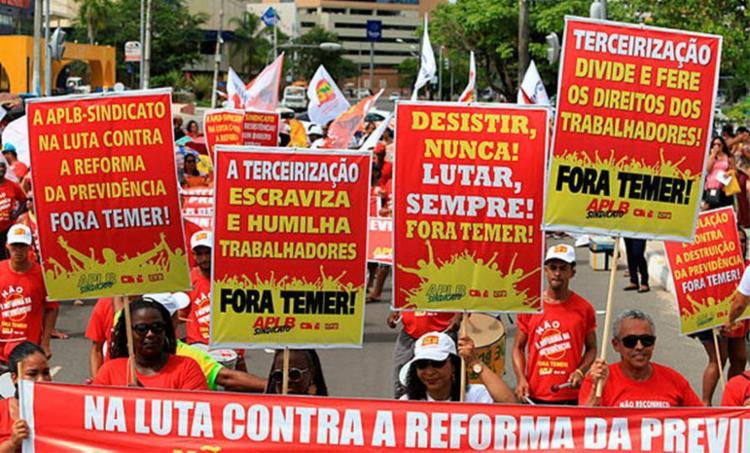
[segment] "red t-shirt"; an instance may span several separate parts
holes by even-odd
[[[42,270],[40,265],[34,261],[30,270],[23,273],[17,273],[11,269],[9,260],[2,260],[0,264],[0,337],[4,347],[0,357],[7,362],[7,356],[15,345],[24,340],[28,340],[37,344],[41,344],[43,321],[43,315],[46,307],[53,309],[59,306],[56,302],[47,302],[47,295],[42,276]]]
[[[12,398],[7,398],[0,400],[0,443],[3,443],[11,438],[12,428],[13,423],[14,425],[15,420],[11,417],[9,404]]]
[[[188,309],[190,309],[186,326],[186,339],[188,344],[197,343],[201,343],[208,344],[209,337],[210,315],[210,293],[211,283],[209,279],[204,276],[198,267],[192,269],[190,274],[193,290],[189,295],[191,301]]]
[[[11,219],[11,213],[21,204],[26,203],[26,196],[19,184],[5,179],[4,183],[0,183],[0,231],[8,230],[14,224],[14,219]]]
[[[109,344],[111,340],[114,323],[114,308],[112,298],[100,298],[95,305],[91,313],[89,321],[85,334],[86,338],[94,342],[103,342],[105,346],[103,352],[104,360],[109,359]]]
[[[722,397],[721,406],[725,406],[740,407],[744,406],[745,402],[750,396],[750,372],[746,372],[732,378],[728,381]]]
[[[403,330],[412,338],[417,339],[426,333],[433,332],[444,331],[450,324],[456,313],[448,312],[414,311],[404,311],[401,315]]]
[[[558,304],[545,303],[543,314],[519,314],[517,318],[518,329],[527,335],[526,377],[529,383],[530,397],[546,401],[558,401],[573,400],[578,397],[578,389],[562,389],[557,392],[552,392],[552,385],[565,383],[579,365],[583,356],[586,336],[596,329],[595,311],[591,304],[573,291],[565,302]]]
[[[28,172],[28,166],[22,162],[17,160],[16,162],[10,165],[10,170],[15,174],[20,182]]]
[[[206,378],[197,362],[190,358],[171,354],[166,364],[156,375],[146,376],[137,373],[137,380],[146,388],[154,388],[184,390],[208,390]],[[130,372],[127,358],[117,358],[105,362],[99,370],[93,382],[95,385],[128,386]]]
[[[625,376],[621,368],[621,363],[616,363],[609,366],[609,376],[604,387],[600,405],[610,407],[639,408],[697,407],[703,406],[702,400],[695,393],[686,379],[673,369],[652,362],[653,373],[646,381],[636,381]],[[591,392],[596,390],[592,388],[591,376],[587,376],[582,384],[579,395],[579,404],[585,404]]]

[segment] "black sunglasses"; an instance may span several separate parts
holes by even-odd
[[[645,347],[650,347],[654,345],[656,340],[656,336],[652,335],[629,335],[619,339],[626,348],[630,349],[635,347],[639,341]]]
[[[426,369],[427,367],[431,367],[435,369],[440,369],[444,367],[447,363],[448,359],[440,361],[430,360],[417,360],[415,363],[416,368],[420,370]]]
[[[150,331],[155,334],[160,334],[164,332],[166,325],[162,322],[155,322],[151,324],[144,323],[133,325],[132,330],[140,335],[146,335]]]
[[[310,370],[308,369],[289,368],[288,373],[288,381],[294,382],[298,381],[302,379],[303,375]],[[283,378],[283,370],[277,369],[271,372],[271,377],[273,380],[281,382]]]

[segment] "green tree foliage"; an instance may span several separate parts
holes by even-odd
[[[453,51],[466,53],[473,49],[476,54],[479,80],[512,100],[515,96],[518,77],[518,0],[460,0],[455,4],[441,3],[431,17],[430,33],[434,47],[442,45]],[[612,20],[723,35],[722,68],[729,76],[721,80],[731,99],[735,99],[747,91],[750,83],[750,41],[745,34],[750,27],[749,13],[745,1],[729,0],[627,0],[608,2],[608,17]],[[550,94],[556,92],[557,64],[550,66],[546,61],[546,45],[544,37],[554,31],[562,39],[565,15],[588,16],[591,0],[529,0],[530,50]]]
[[[154,0],[152,4],[151,71],[152,76],[159,76],[174,70],[179,70],[186,65],[196,61],[200,58],[200,46],[203,36],[200,26],[206,19],[203,15],[190,13],[184,0]],[[124,43],[128,41],[138,41],[140,34],[140,0],[81,0],[81,8],[74,24],[73,39],[87,40],[91,30],[91,37],[100,44],[110,45],[116,48],[118,79],[125,79],[124,50]]]
[[[294,79],[309,80],[321,64],[325,66],[330,75],[337,81],[354,76],[358,73],[357,64],[343,57],[344,50],[332,51],[316,48],[302,48],[296,49],[292,47],[286,51],[285,67],[292,67]],[[340,43],[338,36],[334,33],[327,31],[321,27],[316,26],[296,40],[292,44],[311,45],[316,46],[325,42]],[[297,55],[296,62],[294,58],[295,51]]]
[[[273,28],[265,26],[258,16],[250,12],[245,12],[242,16],[229,19],[230,26],[234,28],[235,39],[230,43],[230,53],[233,58],[239,57],[242,62],[241,66],[235,69],[243,76],[243,80],[251,80],[263,69],[272,57],[273,43]],[[287,36],[277,31],[277,44],[281,45],[287,41]]]

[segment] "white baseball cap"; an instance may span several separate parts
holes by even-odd
[[[447,334],[440,332],[430,332],[422,336],[415,342],[414,351],[414,358],[401,367],[399,374],[399,379],[402,385],[407,385],[407,380],[411,367],[416,361],[425,359],[429,360],[440,361],[446,360],[451,355],[457,355],[455,342]]]
[[[209,231],[202,230],[193,234],[190,241],[191,249],[194,249],[201,246],[212,248],[213,246],[213,240],[212,233]]]
[[[25,225],[21,224],[17,224],[12,226],[9,230],[7,234],[7,244],[20,244],[31,245],[33,241],[32,233],[29,227]]]
[[[574,264],[576,261],[575,249],[571,246],[566,244],[559,244],[549,248],[546,255],[545,260],[544,259],[545,264],[549,261],[553,259],[557,259],[565,262],[569,264]]]
[[[184,308],[190,304],[190,298],[185,292],[177,292],[173,293],[164,293],[144,294],[143,299],[151,299],[163,305],[171,315]]]

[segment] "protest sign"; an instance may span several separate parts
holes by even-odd
[[[566,17],[563,52],[559,76],[556,120],[545,210],[545,226],[551,229],[642,238],[687,241],[693,236],[702,194],[704,164],[712,127],[714,104],[718,81],[722,37],[718,36],[618,23]]]
[[[392,234],[393,228],[393,222],[391,218],[370,217],[368,223],[368,248],[367,261],[391,265],[393,260]]]
[[[214,148],[216,144],[235,145],[243,145],[243,135],[244,111],[235,109],[215,109],[206,111],[204,115],[204,133],[208,154],[213,162],[214,156]]]
[[[182,198],[182,208],[183,218],[192,222],[207,230],[211,230],[214,210],[214,192],[212,188],[202,188],[186,188],[181,190]]]
[[[261,112],[249,111],[244,113],[244,119],[242,129],[242,143],[237,143],[249,146],[267,146],[274,147],[278,145],[278,137],[280,124],[279,114],[274,112]]]
[[[185,290],[190,288],[178,194],[174,155],[169,90],[155,90],[136,93],[30,99],[27,110],[31,162],[34,169],[34,200],[40,235],[40,245],[46,288],[51,299],[72,299]]]
[[[397,105],[394,202],[394,307],[404,309],[533,312],[540,310],[541,274],[544,235],[540,228],[542,219],[545,161],[548,113],[545,108],[526,106],[471,106],[442,103],[404,102]]]
[[[682,334],[689,334],[720,326],[726,322],[732,300],[745,266],[739,240],[736,218],[732,206],[700,213],[694,243],[664,242],[665,250],[674,285],[675,294],[678,303]]]
[[[647,451],[678,452],[705,452],[745,451],[750,443],[750,410],[743,408],[592,408],[560,406],[499,405],[330,398],[209,392],[182,392],[155,389],[85,386],[25,381],[20,381],[21,391],[20,405],[31,428],[31,436],[24,444],[24,452],[135,451],[196,452],[263,451],[434,451],[438,450],[467,451],[477,450],[541,452],[636,452]]]
[[[218,146],[216,171],[212,298],[210,344],[234,348],[287,347],[359,347],[362,342],[366,259],[367,216],[370,173],[370,154],[350,151],[329,151],[321,152],[258,147],[230,148]]]

